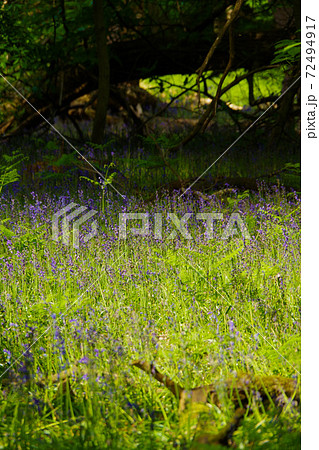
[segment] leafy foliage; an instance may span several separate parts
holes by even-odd
[[[278,42],[275,47],[275,56],[271,63],[275,64],[282,63],[286,64],[291,65],[295,64],[299,62],[301,57],[301,44],[300,40],[294,39],[296,40],[283,40]]]
[[[19,151],[14,151],[12,155],[3,155],[4,163],[0,165],[0,196],[4,187],[18,180],[20,176],[17,169],[21,162],[27,159],[23,154],[18,152]],[[11,239],[15,234],[3,224],[10,220],[7,218],[0,221],[0,239],[3,235],[5,239]]]
[[[115,166],[114,162],[104,166],[105,172],[104,179],[99,181],[92,180],[92,179],[81,175],[80,179],[83,179],[87,181],[91,184],[97,186],[101,189],[101,210],[104,215],[105,211],[105,199],[106,189],[110,184],[111,186],[117,174],[116,171],[111,171]]]
[[[3,187],[18,180],[19,176],[17,168],[23,161],[27,159],[23,154],[17,151],[13,151],[12,155],[3,155],[4,164],[0,165],[0,194],[2,193]]]

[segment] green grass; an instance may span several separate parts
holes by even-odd
[[[140,82],[140,86],[167,102],[173,97],[180,94],[184,89],[191,88],[195,85],[193,89],[193,100],[195,104],[197,90],[196,83],[196,75],[194,74],[188,76],[175,74],[159,77],[156,79],[145,79]],[[281,92],[284,75],[283,71],[279,69],[274,69],[259,73],[254,74],[254,93],[255,99],[262,97],[266,97],[272,94],[277,94]],[[247,80],[243,80],[224,94],[221,98],[224,101],[240,106],[245,106],[249,105],[249,93]],[[211,72],[203,73],[207,78],[207,88],[210,95],[215,94],[220,77],[211,77]],[[228,74],[223,84],[224,88],[234,80],[236,76],[241,76],[246,72],[242,69],[232,72]],[[204,83],[200,82],[200,87],[202,94],[204,91]]]
[[[60,448],[66,449],[95,448],[129,449],[142,447],[146,449],[190,448],[197,420],[186,415],[179,416],[177,402],[169,392],[154,379],[129,364],[136,359],[154,361],[160,370],[187,388],[213,383],[221,383],[235,372],[243,371],[261,375],[280,375],[299,378],[300,364],[300,201],[282,190],[265,188],[259,194],[224,205],[216,202],[209,206],[189,197],[178,199],[177,195],[167,196],[152,205],[133,198],[128,205],[128,212],[175,212],[180,217],[185,211],[198,212],[222,211],[225,217],[233,211],[240,211],[254,239],[244,242],[239,234],[225,241],[220,238],[226,221],[216,222],[214,239],[206,242],[200,221],[190,220],[189,229],[194,238],[157,241],[150,237],[129,236],[125,241],[117,239],[118,213],[124,209],[117,201],[107,201],[105,218],[100,215],[100,234],[76,250],[51,240],[51,217],[62,205],[59,199],[47,194],[38,195],[34,193],[12,209],[12,197],[3,198],[0,218],[11,217],[11,227],[17,235],[9,241],[3,240],[1,249],[0,320],[2,325],[0,359],[2,373],[33,342],[38,339],[31,349],[0,379],[0,448],[25,449]],[[233,436],[238,448],[299,449],[300,415],[298,408],[285,408],[281,414],[257,404]],[[211,432],[217,432],[229,421],[233,413],[232,404],[225,398],[222,407],[212,405],[204,409],[200,420],[209,419]],[[99,208],[96,196],[83,181],[81,193],[70,197],[79,204]],[[68,385],[51,381],[54,375],[74,366],[79,368]],[[165,222],[162,233],[167,236],[172,226]],[[43,388],[35,383],[43,380]]]

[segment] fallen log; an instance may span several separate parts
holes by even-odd
[[[236,408],[247,406],[251,399],[252,392],[258,393],[259,400],[266,406],[272,405],[279,406],[285,402],[285,398],[291,401],[300,401],[300,394],[294,379],[278,376],[255,376],[246,373],[242,373],[228,379],[222,383],[222,387],[228,394]],[[203,386],[188,390],[183,387],[158,371],[154,364],[139,360],[132,362],[132,365],[139,368],[152,376],[172,392],[179,401],[179,412],[184,411],[188,404],[193,403],[206,403],[208,400],[220,407],[221,403],[219,397],[220,386],[214,384]]]
[[[190,390],[183,388],[180,384],[175,382],[167,376],[159,372],[153,363],[138,360],[133,362],[132,365],[139,368],[153,377],[167,388],[175,396],[179,403],[179,413],[182,417],[185,413],[196,415],[197,419],[197,426],[193,441],[193,446],[198,444],[223,445],[228,446],[233,433],[238,427],[245,414],[252,412],[251,403],[257,399],[265,407],[273,406],[280,408],[293,404],[300,404],[300,394],[296,380],[280,376],[257,376],[246,373],[240,373],[221,382],[195,388]],[[196,409],[196,405],[210,403],[222,408],[222,399],[225,394],[231,401],[235,408],[234,414],[230,421],[217,434],[209,433],[209,423],[202,428],[199,421],[200,409]]]
[[[280,376],[261,376],[244,373],[239,373],[225,380],[191,389],[186,389],[166,375],[157,370],[155,364],[140,360],[136,360],[130,364],[140,369],[153,377],[168,389],[178,401],[180,420],[188,420],[190,416],[195,423],[196,429],[193,435],[192,447],[197,448],[198,444],[221,445],[229,446],[234,432],[240,425],[242,418],[253,411],[252,404],[258,402],[267,408],[272,406],[281,409],[290,405],[300,406],[300,393],[296,379]],[[75,365],[59,373],[34,381],[39,388],[44,389],[49,385],[58,384],[57,392],[54,398],[55,402],[59,395],[64,395],[67,391],[73,399],[76,395],[72,389],[71,383],[87,377],[90,373],[96,378],[96,371],[92,367]],[[211,421],[201,424],[200,413],[207,411],[202,408],[207,404],[214,404],[219,408],[223,407],[225,396],[233,403],[235,411],[228,423],[217,433],[208,432],[216,425]],[[3,387],[16,384],[6,377],[1,383]],[[49,402],[49,406],[54,410],[54,405]]]

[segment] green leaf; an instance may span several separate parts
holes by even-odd
[[[0,226],[0,232],[6,237],[4,238],[11,239],[14,235],[15,237],[15,233],[4,226],[3,223],[5,221],[1,221]],[[8,220],[7,218],[6,220]]]

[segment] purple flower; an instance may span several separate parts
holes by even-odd
[[[6,349],[3,349],[3,351],[5,354],[7,358],[7,362],[10,362],[11,358],[11,354],[12,355],[10,351]]]
[[[78,361],[78,362],[82,364],[88,364],[89,362],[89,358],[86,356],[85,356]]]

